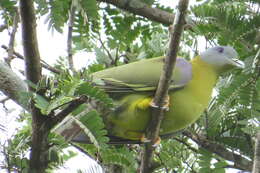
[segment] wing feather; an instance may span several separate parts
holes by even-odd
[[[150,91],[155,91],[158,84],[161,73],[163,66],[164,61],[164,57],[155,58],[151,59],[143,60],[128,64],[112,68],[97,72],[93,74],[93,81],[98,87],[103,88],[106,92],[111,93],[119,93],[136,92],[141,91],[139,92]],[[177,58],[176,64],[174,70],[171,81],[170,89],[174,89],[172,90],[183,88],[191,80],[192,76],[192,66],[189,62],[182,58]]]

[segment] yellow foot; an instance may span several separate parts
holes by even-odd
[[[161,138],[158,136],[155,141],[153,145],[151,146],[155,147],[158,147],[161,141]]]
[[[145,134],[143,134],[140,139],[141,142],[146,143],[150,142],[152,141],[145,137]],[[161,138],[158,136],[152,146],[155,147],[157,147],[160,143],[161,142]]]
[[[143,143],[147,143],[152,141],[150,140],[147,138],[146,139],[145,133],[144,135],[143,133],[140,139],[140,141]]]
[[[165,100],[165,101],[164,105],[160,108],[166,111],[170,110],[169,109],[170,102],[170,98],[168,94]],[[155,105],[154,100],[153,98],[151,102],[150,101],[150,106],[154,108],[159,108],[159,106]]]

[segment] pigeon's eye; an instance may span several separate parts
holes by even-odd
[[[216,49],[219,53],[223,53],[224,49],[223,47],[216,47]]]

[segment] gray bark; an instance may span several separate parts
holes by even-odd
[[[0,62],[0,92],[1,90],[4,94],[15,102],[22,107],[26,109],[28,109],[28,102],[22,98],[22,93],[27,91],[27,86],[25,82],[15,73],[11,70],[11,69],[5,62],[1,61]]]
[[[252,173],[259,173],[260,171],[260,132],[258,132],[256,136],[255,149],[254,157],[254,161]]]
[[[185,19],[187,12],[189,0],[179,0],[178,7],[178,11],[175,20],[173,24],[173,31],[171,34],[169,48],[165,59],[165,63],[162,71],[157,89],[151,107],[151,119],[145,133],[146,138],[152,142],[150,142],[145,144],[142,157],[140,168],[140,173],[152,172],[151,168],[152,164],[153,154],[155,149],[154,145],[159,136],[160,128],[161,123],[164,117],[165,110],[164,106],[167,102],[168,91],[173,70],[175,65],[179,46],[185,23]]]

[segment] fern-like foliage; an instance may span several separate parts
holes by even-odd
[[[95,100],[102,102],[105,106],[110,107],[112,107],[113,106],[112,101],[112,99],[108,97],[108,95],[102,90],[97,87],[93,86],[91,83],[87,82],[84,82],[78,86],[76,91],[75,91],[77,95],[85,95],[89,96],[93,98],[95,98]]]
[[[103,128],[105,128],[105,126],[102,119],[99,114],[95,111],[91,111],[87,113],[79,118],[79,120],[76,120],[76,123],[83,129],[84,133],[88,136],[90,140],[97,148],[99,151],[103,146],[104,148],[108,145],[105,144],[110,140],[104,135],[107,135],[107,131]]]
[[[227,44],[236,46],[238,50],[244,51],[244,53],[249,49],[253,48],[253,45],[259,40],[256,40],[258,32],[260,26],[258,21],[260,16],[254,9],[252,6],[248,6],[244,1],[209,1],[202,5],[193,7],[192,10],[198,18],[198,24],[195,28],[196,32],[204,36],[210,40],[217,39],[218,44],[227,45]]]
[[[17,8],[16,5],[16,1],[14,0],[2,0],[0,3],[0,16],[3,20],[4,22],[1,24],[12,25],[13,21],[12,17],[15,15],[15,8]]]
[[[102,157],[104,160],[104,164],[114,165],[121,166],[122,171],[120,172],[125,173],[133,173],[137,171],[138,166],[135,159],[135,154],[125,147],[112,147],[112,148],[105,150],[101,153]]]
[[[223,1],[212,0],[192,8],[197,24],[193,31],[205,38],[209,44],[213,45],[217,44],[228,45],[232,45],[239,52],[239,57],[244,61],[246,65],[245,69],[232,71],[232,73],[225,74],[217,85],[216,89],[216,93],[203,117],[197,122],[199,126],[193,126],[192,129],[197,133],[205,133],[209,139],[213,140],[220,144],[221,144],[234,151],[239,151],[242,156],[246,156],[252,158],[253,150],[252,152],[253,144],[251,136],[253,136],[259,128],[259,84],[259,52],[258,54],[259,46],[258,38],[259,32],[259,15],[258,10],[259,2],[255,1],[231,1],[221,0]]]

